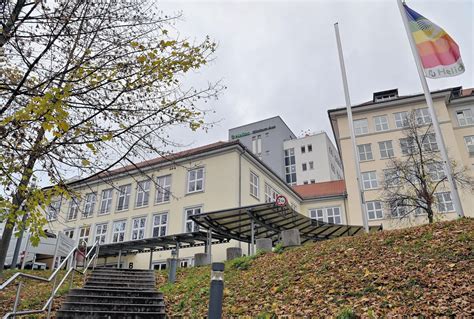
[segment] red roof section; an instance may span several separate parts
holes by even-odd
[[[329,196],[342,195],[346,193],[345,180],[337,180],[335,181],[324,182],[302,185],[298,185],[291,187],[304,199]]]

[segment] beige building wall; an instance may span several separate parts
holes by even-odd
[[[98,180],[85,183],[76,183],[75,190],[81,198],[77,219],[68,220],[70,200],[63,200],[58,218],[50,223],[52,232],[74,230],[73,238],[79,240],[80,228],[90,227],[89,244],[94,242],[98,225],[107,224],[105,243],[112,243],[113,222],[126,221],[124,241],[132,240],[132,223],[135,218],[145,218],[144,238],[153,237],[153,217],[158,214],[168,214],[166,235],[185,233],[186,209],[200,207],[202,213],[263,203],[278,194],[284,194],[293,208],[299,211],[302,199],[284,182],[265,166],[261,161],[234,142],[220,149],[187,158],[178,159],[173,163],[168,162],[152,167],[142,168],[141,172],[131,171],[116,175],[106,180]],[[136,207],[137,193],[137,183],[147,179],[156,181],[157,177],[171,175],[171,197],[168,202],[157,204],[155,198],[158,187],[152,182],[150,187],[149,204],[142,207]],[[187,192],[188,172],[197,168],[204,168],[204,186],[202,191],[191,193]],[[213,245],[212,250],[213,261],[225,260],[226,248],[241,246],[245,255],[249,245],[232,240],[230,243]],[[131,261],[135,268],[148,268],[149,253],[121,256],[126,268]],[[120,185],[131,185],[131,190],[129,208],[121,211],[117,210]],[[99,214],[102,190],[113,188],[112,203],[110,213]],[[83,217],[86,193],[96,192],[97,198],[91,217]],[[180,258],[190,266],[195,253],[204,252],[204,247],[186,248],[180,249]],[[159,251],[153,253],[153,263],[163,263],[172,256],[170,251]],[[258,178],[258,194],[251,194],[250,179],[251,173]],[[102,259],[98,263],[114,264],[118,259],[110,257],[106,260]]]
[[[363,106],[353,107],[353,120],[368,119],[368,133],[356,136],[356,145],[370,144],[373,156],[373,160],[361,161],[360,165],[361,173],[375,170],[379,187],[364,191],[366,201],[381,200],[381,183],[383,179],[383,170],[387,168],[388,159],[382,159],[378,143],[384,141],[392,141],[395,157],[403,156],[400,147],[399,139],[405,137],[401,128],[396,128],[394,113],[408,111],[427,107],[423,95],[370,104]],[[474,135],[474,124],[460,128],[457,122],[453,105],[447,103],[451,91],[433,94],[435,110],[441,127],[444,140],[447,146],[449,155],[457,164],[468,167],[470,175],[474,177],[473,157],[469,157],[463,136]],[[348,198],[349,224],[362,224],[362,217],[360,199],[358,193],[355,164],[350,137],[347,115],[344,109],[330,110],[330,117],[343,162]],[[375,220],[369,220],[369,226],[382,223],[385,229],[404,227],[426,221],[426,217],[422,216],[402,220],[389,217],[388,207],[384,207],[384,218]],[[460,192],[461,199],[464,210],[467,216],[474,216],[474,206],[472,189],[467,189]],[[376,132],[374,117],[387,115],[389,129],[384,131]],[[444,219],[454,219],[457,215],[453,211],[448,213],[438,214],[437,218]],[[468,104],[472,106],[474,104],[471,100]]]

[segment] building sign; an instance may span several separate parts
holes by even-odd
[[[273,129],[274,129],[277,127],[274,125],[266,127],[263,128],[257,129],[256,129],[250,132],[244,132],[233,135],[231,135],[231,139],[236,139],[250,135],[259,133],[265,131]]]

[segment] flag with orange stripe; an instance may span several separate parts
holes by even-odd
[[[423,67],[425,76],[431,78],[437,78],[455,76],[464,72],[465,68],[461,58],[459,47],[453,39],[441,28],[404,4],[405,11],[408,19],[410,30],[414,39]]]

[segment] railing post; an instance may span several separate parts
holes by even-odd
[[[57,274],[54,279],[51,295],[51,300],[48,306],[48,308],[47,319],[50,319],[51,315],[51,310],[53,302],[55,287],[56,289],[57,276]]]
[[[16,318],[15,313],[16,315],[17,308],[19,301],[21,288],[23,283],[21,279],[18,284],[17,289],[16,295],[13,308],[13,318]]]

